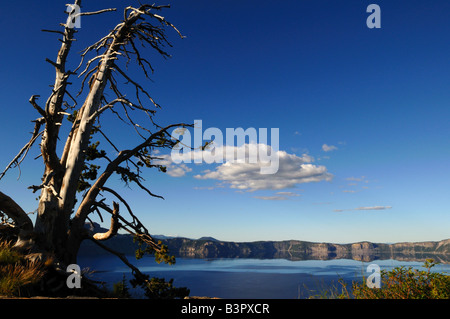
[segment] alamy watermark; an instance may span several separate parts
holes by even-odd
[[[366,22],[367,27],[371,29],[376,28],[381,28],[381,9],[379,5],[375,4],[371,4],[367,7],[366,12],[368,13],[372,13],[367,17]]]
[[[76,288],[81,288],[81,270],[79,265],[75,264],[71,264],[67,267],[66,272],[71,273],[68,277],[66,281],[66,283],[67,287],[71,289]]]
[[[41,282],[41,289],[45,291],[57,292],[66,287],[70,289],[81,289],[81,282],[82,278],[80,265],[74,264],[69,264],[66,269],[67,277],[65,282],[58,279],[58,277],[53,277]]]
[[[203,131],[202,120],[194,120],[193,138],[190,131],[184,128],[179,128],[174,130],[171,135],[172,139],[180,141],[172,150],[171,155],[172,161],[177,164],[184,163],[227,163],[258,164],[261,174],[274,174],[278,171],[279,165],[279,128],[270,128],[270,146],[268,143],[268,128],[262,128],[257,129],[252,127],[246,129],[240,128],[226,128],[225,135],[219,128],[211,127]],[[205,147],[205,142],[213,141]]]
[[[366,278],[366,283],[369,288],[380,288],[381,286],[381,275],[380,266],[376,264],[370,264],[367,268],[367,272],[371,273],[367,279]]]
[[[68,17],[66,23],[67,28],[81,28],[81,10],[79,6],[75,4],[66,4],[66,12],[68,13]]]

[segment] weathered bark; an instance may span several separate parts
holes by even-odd
[[[83,167],[85,156],[84,152],[88,147],[93,124],[91,117],[100,107],[104,89],[107,83],[107,80],[111,71],[112,61],[116,56],[117,45],[113,45],[104,56],[99,70],[95,76],[93,84],[83,107],[83,111],[79,125],[76,134],[72,139],[66,162],[65,169],[60,195],[61,196],[59,205],[62,211],[70,214],[75,204],[75,197],[79,178]],[[118,37],[117,41],[124,41]]]
[[[21,207],[12,199],[8,196],[0,191],[0,210],[13,220],[18,228],[25,231],[29,231],[33,230],[33,224],[31,220]]]
[[[7,215],[8,217],[12,219],[14,223],[14,227],[18,229],[18,237],[17,241],[15,245],[17,249],[29,250],[33,244],[32,238],[33,224],[30,218],[20,206],[12,199],[8,196],[1,192],[0,193],[0,211]]]
[[[55,63],[49,59],[45,59],[55,67],[55,81],[50,95],[47,101],[44,109],[34,105],[45,119],[45,129],[43,133],[41,144],[41,152],[45,167],[42,188],[39,201],[35,230],[39,244],[43,248],[59,256],[65,249],[65,245],[69,223],[69,217],[59,208],[59,194],[64,173],[64,169],[57,154],[57,145],[59,132],[63,119],[65,113],[62,108],[64,99],[67,92],[68,79],[73,72],[66,70],[66,61],[71,48],[76,30],[68,25],[64,25],[64,32],[58,32],[63,34],[62,43],[57,55]],[[74,5],[81,6],[81,0],[76,0]]]

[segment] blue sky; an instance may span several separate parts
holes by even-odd
[[[148,51],[155,68],[152,81],[142,82],[163,108],[156,117],[160,123],[189,122],[200,119],[204,128],[279,128],[280,149],[295,159],[282,167],[287,174],[276,177],[281,189],[270,189],[270,179],[262,181],[258,189],[237,189],[231,187],[236,175],[212,174],[217,178],[205,178],[208,172],[221,172],[221,164],[187,164],[180,174],[146,173],[147,185],[166,200],[149,198],[136,187],[126,188],[112,180],[111,184],[122,192],[151,233],[191,237],[212,236],[222,240],[244,241],[293,239],[342,243],[366,240],[380,242],[440,240],[450,237],[449,191],[450,187],[450,132],[448,121],[450,114],[450,51],[448,14],[450,5],[449,1],[249,1],[174,1],[171,8],[160,13],[177,26],[186,38],[181,40],[174,32],[169,36],[174,47],[168,50],[174,56],[167,61]],[[0,35],[2,40],[0,84],[2,117],[0,131],[3,137],[0,166],[4,167],[27,140],[37,114],[28,102],[31,95],[40,94],[45,102],[54,76],[52,67],[44,61],[46,57],[53,59],[59,46],[55,34],[43,33],[41,29],[54,29],[64,18],[65,0],[42,4],[34,1],[0,3]],[[118,12],[95,17],[83,17],[71,57],[75,66],[79,61],[76,53],[109,31],[122,15],[122,8],[134,1],[83,1],[83,11],[93,11],[108,7],[118,7]],[[39,160],[32,160],[38,153],[37,147],[21,168],[21,178],[17,180],[18,170],[11,171],[0,183],[0,189],[16,199],[29,213],[36,208],[35,195],[25,187],[38,183],[43,169]],[[306,168],[297,165],[304,158],[315,168],[323,167],[328,175],[318,175],[317,181],[298,180],[294,184],[286,182],[290,171],[293,176]],[[125,145],[134,139],[132,131],[119,131],[112,119],[104,121],[116,143]],[[381,7],[381,29],[368,29],[366,8],[372,2]]]

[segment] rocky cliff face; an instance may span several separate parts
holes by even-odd
[[[390,259],[423,261],[428,257],[442,263],[450,263],[450,239],[434,242],[399,243],[391,244],[386,244],[366,242],[347,244],[319,243],[292,240],[286,241],[229,242],[220,241],[207,238],[198,240],[183,238],[169,238],[161,241],[169,247],[169,252],[177,257],[198,258],[282,258],[294,260],[305,260],[351,259],[365,261],[370,261],[378,259]],[[133,242],[131,237],[127,235],[120,235],[104,243],[119,252],[133,255],[137,247]],[[101,254],[105,252],[89,241],[80,248],[80,254]]]
[[[389,259],[412,260],[423,261],[427,258],[431,258],[444,263],[450,262],[450,240],[446,240],[438,242],[402,243],[394,244],[382,244],[366,242],[347,244],[317,243],[300,241],[260,242],[252,242],[242,243],[230,242],[193,240],[184,238],[185,239],[173,239],[165,240],[164,243],[168,245],[170,251],[179,257],[204,258],[283,258],[296,260],[317,259],[321,260],[336,259],[351,259],[365,261],[371,261],[377,259]]]

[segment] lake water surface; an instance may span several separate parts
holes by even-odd
[[[365,262],[345,259],[327,260],[308,260],[294,261],[283,259],[243,259],[239,258],[227,259],[199,259],[177,258],[175,265],[157,264],[151,257],[145,257],[137,261],[132,255],[127,258],[144,273],[167,280],[174,278],[174,287],[186,287],[190,289],[190,296],[203,296],[238,299],[286,299],[307,298],[312,295],[317,295],[333,286],[340,288],[339,278],[349,283],[355,280],[362,280],[363,276],[367,277],[371,274],[366,272],[367,266],[374,263],[380,266],[381,270],[389,270],[398,266],[412,267],[423,270],[423,262],[388,260],[378,260],[370,262]],[[97,257],[80,257],[78,262],[81,268],[88,268],[96,271],[91,278],[106,282],[108,287],[121,280],[125,276],[127,280],[132,278],[130,269],[114,256],[101,256]],[[450,273],[450,264],[440,264],[432,268],[436,271]],[[142,297],[142,291],[130,289],[135,298]]]

